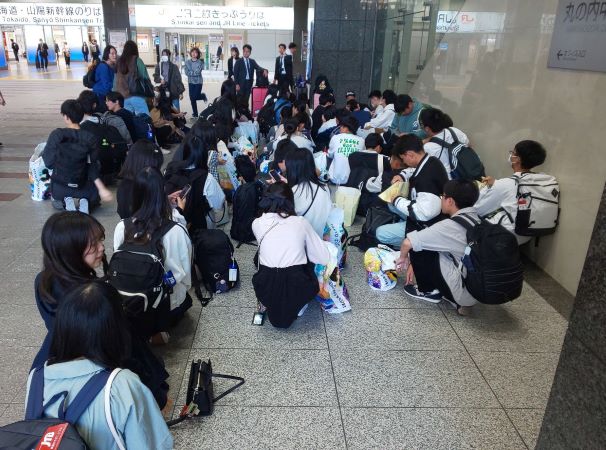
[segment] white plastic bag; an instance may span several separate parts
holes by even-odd
[[[337,207],[333,206],[328,217],[323,236],[324,240],[333,244],[338,249],[337,258],[337,264],[341,269],[345,266],[347,258],[347,243],[348,233],[344,226],[343,220],[344,214],[342,209]]]
[[[319,178],[322,181],[326,182],[328,179],[328,167],[327,154],[324,152],[319,152],[314,154],[314,160],[316,168],[320,173]]]
[[[349,293],[341,276],[340,270],[337,263],[338,259],[338,249],[333,245],[327,243],[330,255],[329,262],[325,265],[316,264],[315,271],[319,283],[320,289],[316,297],[322,308],[326,312],[330,314],[336,314],[345,312],[351,310],[350,299]]]
[[[394,288],[397,282],[396,265],[396,261],[400,254],[400,251],[395,251],[385,246],[369,248],[365,253],[364,258],[364,263],[367,273],[367,283],[373,290],[386,291]]]
[[[343,186],[338,186],[335,196],[335,204],[344,211],[344,225],[347,227],[351,226],[354,222],[361,194],[360,190],[355,188]]]
[[[244,137],[248,139],[254,145],[258,144],[258,126],[256,122],[252,122],[238,122],[238,126],[234,129],[234,136],[239,140],[240,137]]]
[[[31,196],[32,200],[37,201],[42,201],[50,197],[50,175],[52,171],[46,168],[42,156],[41,156],[46,144],[46,142],[37,145],[29,161],[29,167],[28,171],[29,175],[30,188],[32,193]]]

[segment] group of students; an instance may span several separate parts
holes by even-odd
[[[457,261],[464,257],[467,245],[466,228],[452,218],[461,217],[473,225],[483,218],[501,224],[513,233],[517,204],[515,180],[483,177],[481,190],[476,181],[457,178],[444,147],[455,142],[470,143],[444,112],[390,91],[371,92],[369,105],[361,105],[349,91],[344,108],[336,109],[333,93],[324,91],[312,113],[306,98],[297,98],[278,84],[271,86],[256,124],[266,136],[266,146],[258,152],[237,155],[240,186],[234,191],[222,184],[218,169],[236,149],[231,138],[241,122],[253,120],[245,105],[238,101],[236,82],[228,78],[221,87],[221,94],[183,136],[182,142],[163,173],[164,153],[151,139],[134,139],[133,110],[138,108],[138,100],[129,102],[119,90],[105,93],[106,117],[119,118],[131,138],[118,172],[117,211],[120,218],[114,230],[114,254],[152,247],[160,254],[168,294],[142,314],[129,314],[128,301],[104,255],[105,229],[87,211],[111,195],[102,180],[93,127],[109,122],[94,114],[100,98],[96,92],[84,91],[77,100],[65,100],[60,109],[67,127],[51,132],[42,157],[52,172],[51,191],[57,207],[68,210],[49,217],[42,231],[43,269],[35,280],[36,303],[49,331],[32,366],[31,378],[43,366],[45,400],[65,391],[69,402],[89,379],[101,371],[122,368],[111,387],[112,420],[127,448],[172,448],[172,439],[160,412],[166,404],[168,374],[149,346],[168,343],[171,329],[178,324],[193,303],[189,290],[196,285],[195,237],[199,231],[214,227],[213,212],[227,211],[226,202],[232,202],[233,218],[237,218],[239,192],[249,186],[260,186],[253,215],[247,224],[258,246],[252,283],[258,303],[257,308],[275,327],[289,328],[320,290],[314,265],[327,265],[336,250],[325,238],[326,226],[333,203],[331,185],[352,185],[368,194],[364,209],[379,206],[400,218],[377,229],[376,240],[400,250],[397,267],[405,273],[405,292],[411,297],[432,302],[449,301],[463,316],[476,301],[464,287]],[[106,422],[102,400],[95,399],[76,427],[92,448],[119,448]],[[517,143],[508,156],[514,175],[523,175],[544,162],[547,153],[539,143],[527,140]],[[380,200],[377,195],[402,180],[409,183],[409,195]],[[116,78],[124,66],[128,72],[138,71],[139,59],[133,51],[129,60],[118,61]],[[171,79],[170,70],[160,65],[157,74],[162,82]],[[46,415],[57,416],[59,403],[47,405]],[[63,162],[74,153],[81,155],[75,161]]]

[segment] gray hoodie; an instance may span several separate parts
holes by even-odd
[[[190,59],[185,62],[185,73],[188,78],[188,83],[193,84],[203,84],[202,72],[204,68],[204,64],[202,60],[199,59],[195,60]]]

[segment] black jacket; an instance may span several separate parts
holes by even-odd
[[[281,56],[277,56],[275,64],[275,72],[274,78],[280,83],[285,82],[290,85],[294,84],[293,73],[293,64],[292,55],[283,55],[284,60],[284,64],[285,74],[282,74]]]
[[[234,79],[234,60],[230,57],[228,60],[228,79]],[[239,58],[236,61],[236,63],[239,59]]]
[[[236,61],[234,69],[234,80],[236,84],[240,86],[241,90],[247,86],[247,84],[252,87],[254,79],[256,70],[266,70],[259,66],[253,58],[249,58],[248,70],[249,68],[248,80],[246,80],[246,69],[245,58],[241,58]]]
[[[168,80],[166,80],[166,85],[170,91],[171,99],[177,99],[185,90],[184,83],[183,85],[181,74],[178,67],[172,62],[168,62],[169,66],[168,76]],[[155,83],[161,83],[161,67],[160,69],[162,63],[158,63],[155,68],[154,75],[153,75]]]

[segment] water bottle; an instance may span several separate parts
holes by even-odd
[[[229,270],[228,281],[231,283],[236,283],[238,278],[238,267],[235,261],[236,260],[232,258],[232,262],[230,263]]]
[[[462,260],[463,264],[466,268],[468,272],[473,272],[476,270],[475,269],[471,260],[470,255],[471,251],[471,247],[470,246],[466,246]]]

